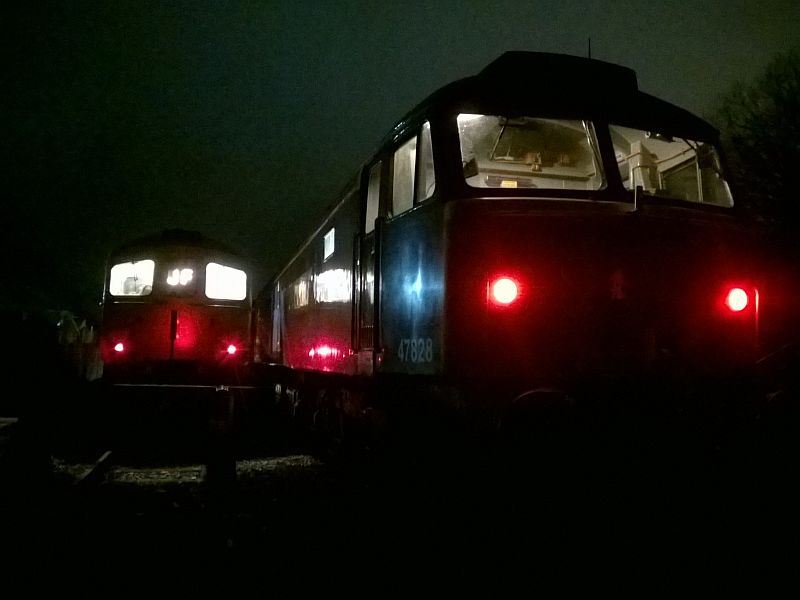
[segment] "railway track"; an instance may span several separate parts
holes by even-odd
[[[101,484],[114,463],[112,458],[113,454],[110,450],[105,450],[98,455],[95,459],[87,462],[69,462],[62,460],[54,459],[53,465],[54,473],[63,480],[67,481],[76,486],[88,486]]]

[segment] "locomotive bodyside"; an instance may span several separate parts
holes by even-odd
[[[448,205],[448,253],[455,258],[448,262],[448,293],[445,314],[447,364],[452,377],[465,379],[486,374],[505,383],[517,395],[538,388],[559,389],[568,394],[571,386],[584,381],[653,375],[673,377],[715,373],[720,377],[754,365],[757,358],[759,301],[765,290],[755,251],[754,233],[731,222],[726,215],[688,215],[680,208],[648,207],[633,211],[624,203],[606,203],[590,206],[561,201],[526,202],[474,200]],[[736,288],[746,293],[747,305],[736,311],[725,304],[727,295]],[[516,290],[514,297],[503,298],[495,287],[502,281],[512,282]]]

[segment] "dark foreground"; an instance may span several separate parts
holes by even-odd
[[[363,587],[381,595],[402,587],[444,583],[449,588],[487,584],[495,595],[526,582],[526,595],[553,581],[564,591],[580,585],[622,590],[643,579],[646,590],[717,588],[757,576],[768,586],[796,572],[800,537],[798,475],[799,440],[794,403],[778,397],[743,428],[712,431],[708,422],[675,420],[667,427],[622,415],[539,436],[536,442],[489,448],[440,447],[355,462],[323,462],[301,453],[287,441],[262,447],[262,456],[239,456],[235,480],[210,478],[203,459],[193,462],[151,445],[144,454],[120,453],[102,477],[80,481],[83,458],[38,453],[21,437],[3,454],[2,547],[6,582],[18,578],[30,592],[42,585],[79,592],[140,589],[158,594],[174,587],[186,594],[247,585],[274,592],[280,586],[327,588],[332,593]]]

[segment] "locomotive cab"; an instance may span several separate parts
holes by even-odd
[[[753,367],[762,349],[761,313],[775,304],[765,270],[762,231],[736,213],[723,169],[716,130],[696,116],[639,91],[632,70],[579,58],[509,52],[475,77],[452,84],[434,96],[426,110],[418,110],[394,130],[420,131],[420,120],[430,124],[436,195],[415,197],[407,211],[395,212],[398,171],[389,169],[382,201],[380,296],[380,372],[426,374],[511,388],[511,395],[538,388],[564,388],[585,378],[664,372],[730,373]],[[384,152],[393,164],[404,147],[401,132]]]
[[[159,235],[138,240],[114,251],[110,256],[104,292],[101,352],[104,363],[104,380],[114,382],[228,383],[249,359],[250,293],[246,266],[242,258],[232,251],[197,234],[178,231],[169,231]]]

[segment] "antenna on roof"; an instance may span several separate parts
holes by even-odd
[[[588,58],[592,59],[591,58],[591,37],[588,37]]]

